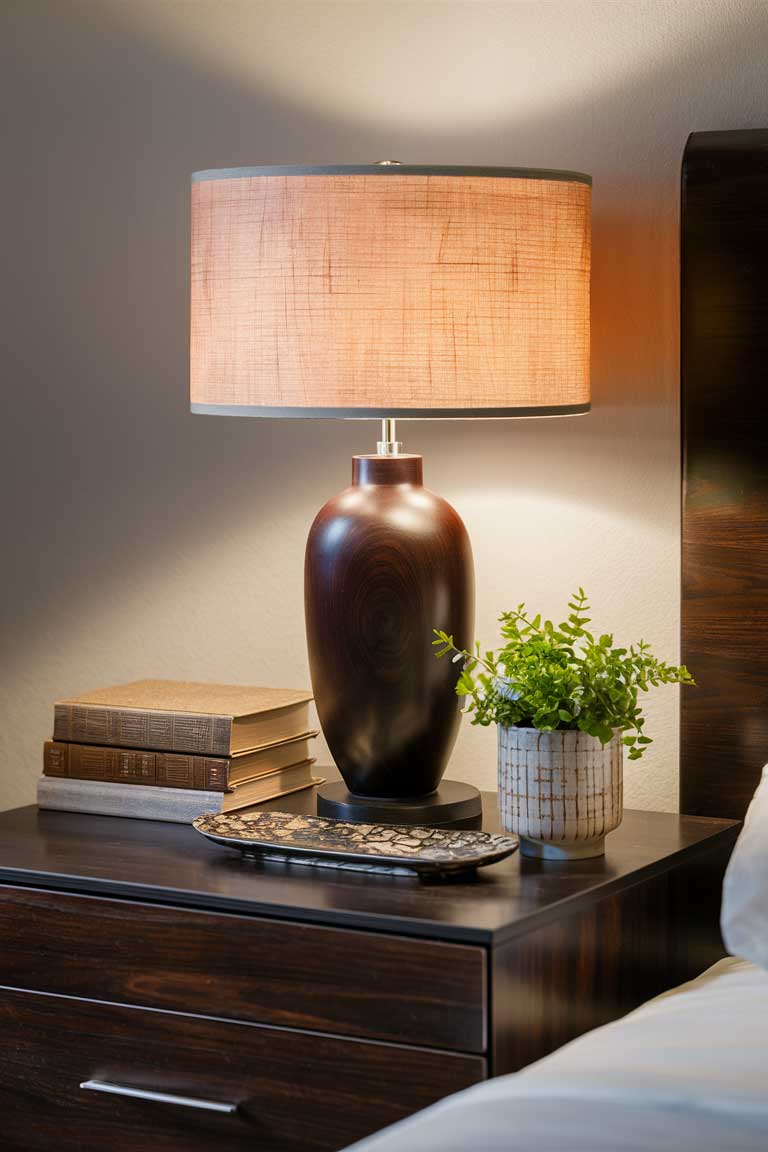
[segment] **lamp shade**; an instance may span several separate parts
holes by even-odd
[[[196,412],[289,417],[490,417],[579,413],[589,409],[589,310],[591,179],[579,173],[503,168],[427,167],[384,163],[361,166],[236,168],[195,173],[192,188],[191,403]]]

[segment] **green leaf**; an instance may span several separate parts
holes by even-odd
[[[582,588],[568,599],[570,617],[558,626],[538,615],[528,617],[524,603],[500,614],[502,645],[484,652],[477,641],[471,654],[458,648],[452,635],[434,628],[432,644],[437,660],[449,655],[457,666],[456,692],[463,697],[463,710],[471,714],[471,723],[484,726],[494,723],[508,725],[520,723],[547,731],[560,726],[574,727],[607,744],[618,728],[629,759],[639,759],[652,739],[643,735],[644,719],[638,695],[667,683],[693,684],[689,670],[657,660],[644,640],[635,646],[613,648],[613,634],[603,633],[596,638],[586,627],[592,622],[586,594]],[[514,686],[514,699],[497,687],[501,676]]]

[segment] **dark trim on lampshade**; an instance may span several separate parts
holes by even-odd
[[[287,165],[257,166],[203,170],[192,173],[192,183],[207,181],[256,177],[303,176],[325,175],[426,176],[485,177],[564,181],[592,185],[592,176],[583,173],[561,170],[526,168],[442,165],[423,165],[392,163],[375,164],[355,165],[321,165],[317,166]]]
[[[280,407],[249,405],[224,405],[192,403],[190,409],[193,414],[274,418],[316,419],[320,418],[337,419],[480,419],[553,417],[586,414],[591,410],[591,403],[573,405],[496,408],[459,408],[451,409],[429,408],[340,408]]]

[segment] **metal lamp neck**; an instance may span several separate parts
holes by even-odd
[[[403,445],[396,439],[396,420],[391,418],[383,418],[382,423],[381,440],[377,442],[377,454],[383,456],[395,456],[401,453]]]

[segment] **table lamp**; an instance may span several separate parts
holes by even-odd
[[[458,730],[460,702],[455,694],[456,667],[433,658],[433,628],[446,629],[461,647],[472,647],[474,619],[474,583],[470,543],[462,520],[448,503],[422,485],[422,457],[402,452],[395,420],[554,416],[589,410],[589,306],[591,178],[574,172],[501,168],[421,166],[385,161],[369,165],[251,167],[197,172],[192,178],[191,408],[196,413],[281,418],[381,419],[382,430],[376,453],[353,456],[351,485],[324,505],[310,529],[305,558],[305,613],[311,677],[320,724],[343,780],[324,787],[318,797],[319,812],[353,820],[470,826],[480,814],[480,795],[471,785],[441,780]]]

